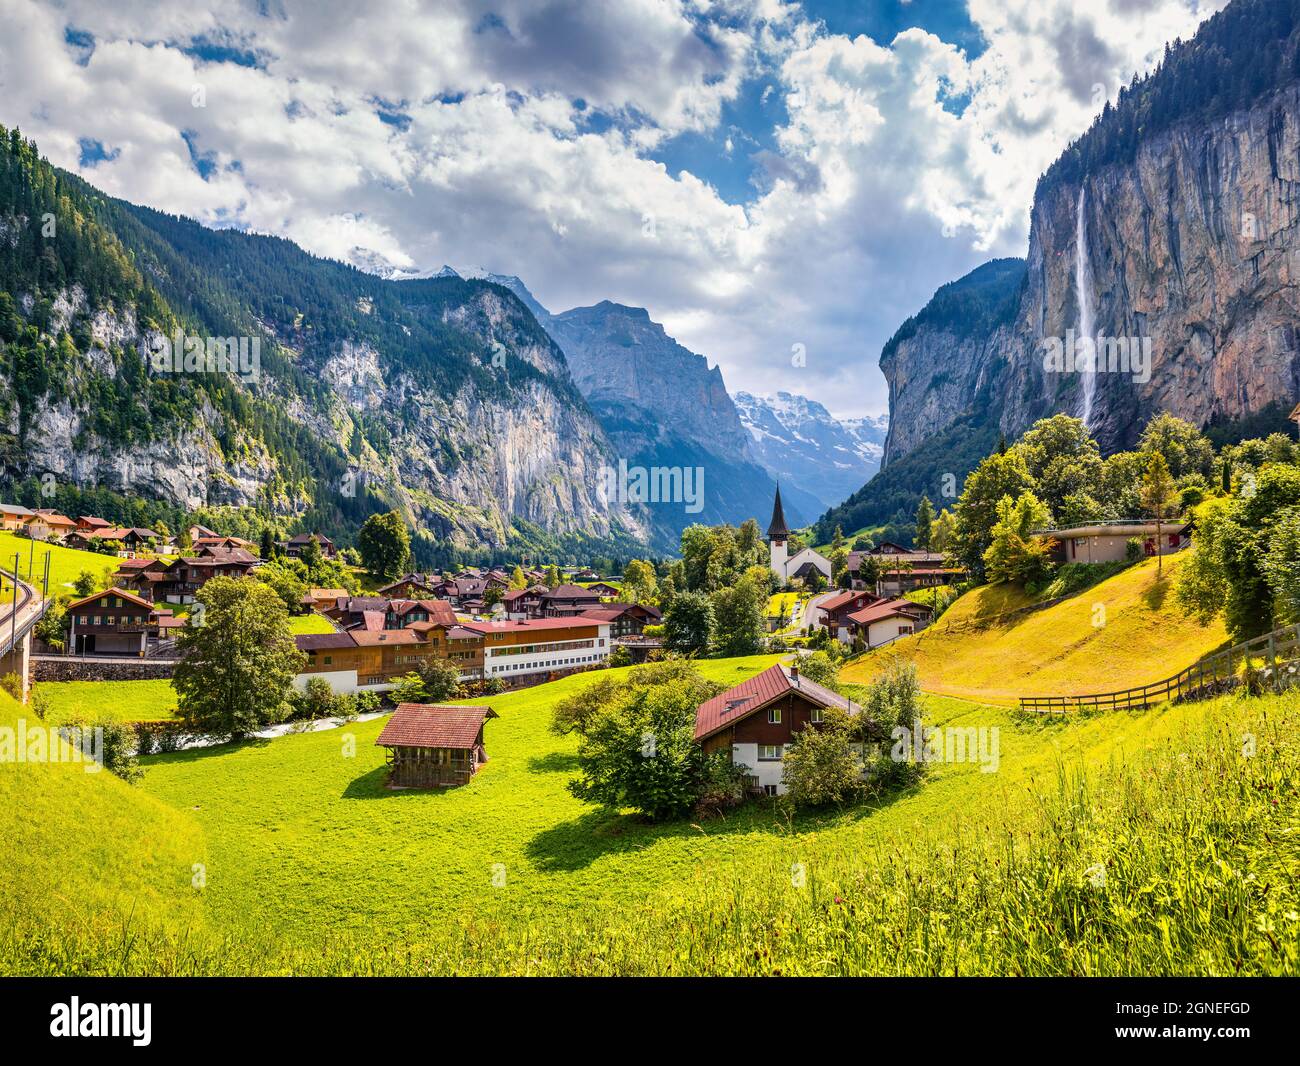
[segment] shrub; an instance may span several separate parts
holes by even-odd
[[[1132,562],[1140,561],[1145,555],[1143,543],[1139,538],[1134,537],[1127,540],[1125,548],[1125,561]]]
[[[829,708],[826,713],[821,728],[808,726],[796,733],[784,756],[783,777],[788,800],[796,806],[821,806],[846,803],[861,792],[860,763],[851,746],[852,734],[848,717],[836,708]]]
[[[870,780],[873,788],[880,790],[901,787],[915,783],[924,774],[924,764],[915,760],[912,746],[902,743],[900,738],[911,736],[915,730],[922,728],[923,716],[921,693],[915,665],[895,656],[890,658],[885,669],[870,685],[863,703],[864,712],[860,721],[859,736],[865,746],[889,738],[899,742],[891,746],[882,743],[870,765]]]

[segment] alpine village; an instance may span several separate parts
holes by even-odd
[[[642,309],[609,302],[552,314],[524,284],[563,293],[558,283],[466,268],[403,271],[304,250],[305,239],[145,207],[145,184],[96,183],[117,142],[37,143],[38,116],[0,108],[0,776],[0,973],[15,975],[1296,975],[1300,962],[1300,3],[1231,0],[1109,97],[1036,179],[1022,256],[993,258],[890,316],[892,337],[855,357],[849,381],[884,375],[889,415],[848,419],[799,394],[799,363],[775,397],[737,392]],[[213,84],[279,62],[210,37],[183,53]],[[108,61],[110,28],[66,26],[50,37],[74,72]],[[237,165],[192,144],[200,184],[239,179]]]

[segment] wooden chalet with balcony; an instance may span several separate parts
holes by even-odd
[[[784,794],[783,763],[785,751],[802,729],[821,727],[826,710],[834,708],[852,716],[860,713],[860,708],[850,700],[800,675],[797,669],[776,664],[697,707],[694,739],[707,752],[729,752],[733,764],[748,768],[751,792],[773,795]]]

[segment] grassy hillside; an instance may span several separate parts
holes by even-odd
[[[176,717],[177,695],[168,678],[130,681],[53,682],[39,682],[39,690],[49,701],[47,722],[55,725],[80,721],[116,721],[127,722],[168,720]]]
[[[83,967],[111,972],[488,973],[1295,973],[1300,966],[1300,854],[1294,842],[1300,814],[1300,696],[1237,699],[1063,720],[1026,719],[1011,709],[930,696],[926,716],[936,725],[998,728],[1000,762],[992,774],[971,763],[936,765],[922,785],[883,803],[792,816],[768,800],[722,819],[658,826],[581,805],[563,789],[573,770],[573,739],[552,737],[546,728],[553,699],[585,680],[573,679],[492,699],[502,718],[488,723],[489,764],[468,788],[453,791],[389,793],[382,788],[382,755],[372,746],[380,721],[228,749],[155,757],[133,801],[161,800],[173,821],[160,821],[156,836],[180,835],[182,853],[196,847],[195,822],[208,842],[202,925],[184,945],[130,925],[135,939],[66,926],[61,938],[85,951]],[[726,682],[750,675],[771,658],[706,662],[705,669]],[[110,816],[82,806],[83,820]]]
[[[999,703],[1012,703],[1021,695],[1051,695],[1108,691],[1165,679],[1228,640],[1221,621],[1205,627],[1186,617],[1173,598],[1173,582],[1185,556],[1165,558],[1163,575],[1158,581],[1155,560],[1147,560],[1054,606],[1006,618],[1000,617],[1036,602],[1015,585],[983,586],[959,598],[932,628],[863,657],[845,669],[845,679],[863,683],[877,672],[892,654],[915,662],[926,691]]]
[[[190,812],[176,809],[105,771],[87,772],[85,763],[0,762],[0,837],[5,843],[0,865],[0,972],[35,971],[73,972],[99,968],[109,962],[103,945],[123,946],[125,929],[170,944],[183,929],[199,927],[203,916],[192,882],[194,864],[208,861],[204,835]],[[0,729],[17,729],[20,718],[30,727],[41,726],[27,710],[0,691]],[[81,955],[83,947],[95,954],[93,960]]]
[[[51,552],[51,567],[49,588],[50,596],[55,598],[64,593],[72,595],[72,584],[81,572],[88,570],[98,579],[106,572],[111,573],[118,568],[119,560],[115,557],[32,541],[8,531],[0,531],[0,565],[11,569],[15,552],[19,554],[19,575],[27,579],[30,558],[32,583],[39,587],[44,565],[43,558],[46,551]]]

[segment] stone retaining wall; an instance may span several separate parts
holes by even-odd
[[[169,678],[173,675],[175,660],[155,659],[87,660],[74,657],[40,658],[32,657],[32,680],[39,682],[127,680],[139,680]]]

